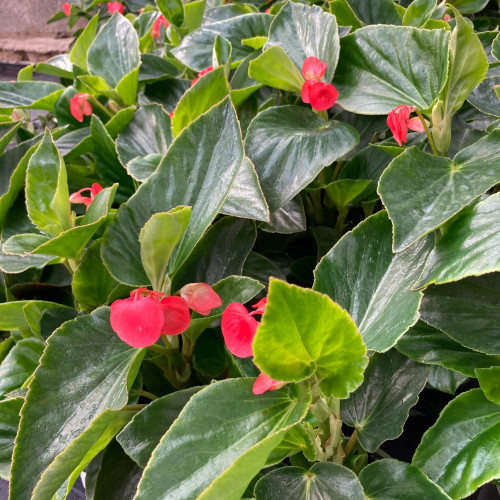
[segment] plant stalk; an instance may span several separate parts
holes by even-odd
[[[428,127],[425,119],[421,113],[417,108],[416,110],[415,110],[423,126],[428,139],[432,150],[434,155],[439,156],[439,154],[437,150],[433,139]]]

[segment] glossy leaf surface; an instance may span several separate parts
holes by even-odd
[[[11,464],[11,460],[14,443],[18,429],[20,419],[19,414],[24,401],[24,399],[20,397],[0,401],[0,477],[8,482]]]
[[[490,401],[500,406],[500,366],[493,366],[495,367],[483,368],[476,368],[476,376],[485,395]]]
[[[63,92],[65,88],[56,83],[48,82],[20,81],[22,82],[1,82],[0,87],[0,108],[21,108],[45,110],[52,111],[57,101]]]

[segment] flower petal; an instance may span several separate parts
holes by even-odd
[[[306,80],[302,86],[301,91],[301,98],[304,103],[310,103],[310,88],[316,83],[318,83],[314,80]]]
[[[227,306],[223,313],[221,321],[221,329],[227,347],[230,352],[236,356],[244,358],[252,356],[252,343],[259,323],[250,315],[245,307],[239,303],[232,303]]]
[[[408,129],[418,132],[422,132],[426,131],[419,117],[417,116],[418,117],[411,118],[408,122]]]
[[[190,323],[190,313],[189,308],[186,302],[183,298],[176,296],[170,296],[162,299],[160,303],[164,317],[164,323],[162,333],[168,335],[177,335],[186,331]]]
[[[192,283],[184,286],[180,291],[180,295],[187,303],[190,308],[204,316],[208,315],[212,309],[219,307],[222,303],[222,302],[219,296],[212,288],[212,287],[205,283]]]
[[[250,314],[260,314],[260,315],[264,314],[267,303],[267,297],[262,298],[262,299],[252,306],[252,308],[254,308],[257,310]]]
[[[324,75],[326,71],[328,65],[324,62],[315,57],[309,57],[305,59],[302,68],[302,73],[305,79],[313,79],[319,81]]]
[[[138,299],[132,298],[114,301],[111,305],[111,309],[110,322],[113,329],[122,340],[133,347],[140,348],[149,346],[155,344],[160,337],[164,323],[164,314],[159,302],[149,297],[142,297]]]
[[[338,97],[338,92],[334,86],[330,84],[326,84],[322,82],[314,82],[314,84],[310,86],[309,91],[309,97],[312,108],[319,111],[327,110],[331,108],[335,103]]]
[[[113,2],[111,2],[107,3],[107,7],[108,11],[111,15],[117,12],[121,14],[123,14],[124,10],[124,5],[117,1]]]
[[[67,17],[70,15],[72,6],[71,3],[66,2],[62,4],[62,8],[64,12],[64,13]]]
[[[258,395],[263,393],[269,390],[271,391],[276,390],[286,385],[286,382],[277,381],[271,378],[265,373],[260,373],[255,382],[252,390],[253,394]]]

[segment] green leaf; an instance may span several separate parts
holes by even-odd
[[[488,0],[449,0],[448,3],[454,6],[461,12],[465,14],[473,14],[480,11],[484,9],[488,3]]]
[[[143,158],[139,157],[132,160],[126,165],[127,171],[131,177],[141,182],[146,181],[154,172],[158,167],[164,155],[156,154],[152,154],[144,157]]]
[[[179,27],[183,24],[185,13],[183,4],[181,0],[155,0],[160,10],[167,20],[175,26]]]
[[[182,238],[187,227],[191,216],[191,207],[177,207],[167,212],[162,212],[154,214],[144,226],[141,231],[139,236],[139,240],[141,248],[141,259],[144,269],[150,280],[154,290],[162,290],[166,272],[170,259],[175,248]]]
[[[348,26],[352,27],[352,32],[362,27],[363,25],[359,19],[356,16],[350,6],[347,2],[347,0],[333,0],[329,2],[330,12],[335,16],[337,21],[340,26]]]
[[[401,25],[401,18],[393,1],[391,0],[371,0],[367,2],[364,0],[347,0],[347,2],[357,18],[366,24],[382,24]]]
[[[455,283],[429,287],[425,291],[420,310],[421,317],[427,323],[437,328],[462,345],[479,352],[495,355],[500,355],[500,312],[497,307],[500,300],[500,285],[498,272],[481,276],[465,278]]]
[[[158,154],[163,157],[171,144],[173,139],[170,124],[170,118],[160,105],[156,104],[150,104],[139,108],[135,113],[133,118],[127,126],[118,136],[116,142],[116,149],[120,161],[122,165],[126,165],[136,158],[143,158],[152,154]]]
[[[471,93],[467,101],[480,111],[487,114],[500,118],[500,100],[495,92],[494,88],[500,84],[500,75],[485,78]]]
[[[296,106],[281,106],[270,108],[258,114],[250,125],[245,142],[246,153],[254,164],[265,196],[272,213],[282,207],[311,182],[324,167],[329,165],[349,151],[359,142],[359,134],[349,125],[333,120],[327,123],[310,109]]]
[[[238,217],[258,220],[268,222],[270,216],[269,209],[260,185],[258,177],[253,164],[249,158],[245,157],[244,161],[238,173],[224,204],[221,209],[221,213]]]
[[[157,446],[163,436],[178,417],[182,410],[194,394],[200,391],[203,387],[194,387],[187,389],[178,391],[167,395],[154,401],[136,415],[131,421],[120,433],[116,438],[126,452],[140,467],[145,468],[154,450]]]
[[[23,122],[16,122],[12,123],[8,122],[6,123],[0,123],[0,155],[2,154],[20,127]]]
[[[459,109],[472,91],[483,79],[486,75],[489,67],[487,58],[480,40],[474,32],[474,28],[463,18],[457,10],[452,7],[454,13],[456,25],[451,35],[449,45],[449,60],[450,68],[447,82],[440,97],[445,103],[445,113],[451,115]]]
[[[500,367],[498,366],[487,368],[477,368],[475,372],[481,387],[485,395],[489,400],[497,405],[500,405]]]
[[[138,44],[138,35],[129,20],[116,12],[104,26],[99,33],[88,50],[87,58],[88,68],[91,75],[103,78],[111,88],[116,88],[124,78],[138,68],[140,64],[140,54]]]
[[[315,271],[314,289],[327,294],[336,302],[350,313],[362,334],[367,348],[382,352],[391,348],[397,341],[418,319],[418,308],[423,294],[411,290],[411,286],[420,274],[432,245],[431,239],[423,240],[402,253],[393,254],[391,246],[392,240],[392,227],[386,212],[382,211],[366,219],[353,230],[345,235],[319,263]]]
[[[235,111],[227,97],[226,99],[201,116],[181,133],[173,143],[157,170],[139,189],[129,201],[121,206],[105,234],[102,250],[103,260],[113,276],[122,283],[133,285],[147,285],[149,281],[140,261],[139,233],[143,226],[154,213],[169,210],[180,205],[192,206],[192,214],[190,223],[170,262],[170,271],[176,270],[188,256],[222,206],[244,158],[242,141]]]
[[[475,377],[475,368],[484,368],[494,366],[500,366],[500,359],[477,352],[463,346],[439,330],[420,321],[406,333],[399,341],[396,347],[399,352],[412,359],[421,363],[436,365],[436,364],[463,374],[470,377]]]
[[[180,100],[175,110],[172,120],[172,130],[174,136],[178,136],[181,131],[202,114],[206,112],[213,106],[225,98],[229,93],[229,86],[225,74],[224,67],[220,67],[215,69],[199,79],[191,88],[186,91]]]
[[[52,308],[66,307],[53,302],[38,300],[18,300],[16,301],[0,303],[0,330],[8,331],[29,328],[29,324],[26,318],[23,310],[25,306],[29,304],[34,305],[41,311]]]
[[[402,154],[395,158],[381,176],[378,191],[394,225],[394,251],[401,251],[426,234],[434,230],[450,219],[472,201],[497,183],[500,176],[500,130],[494,130],[491,134],[481,139],[458,153],[453,160],[424,153],[415,147],[408,149]]]
[[[273,46],[264,51],[260,56],[250,62],[248,74],[250,77],[263,84],[275,88],[286,91],[295,92],[300,94],[304,80],[300,72],[281,46]]]
[[[230,500],[240,499],[248,484],[264,465],[268,455],[281,440],[287,431],[305,416],[311,396],[305,388],[294,385],[258,396],[251,394],[252,379],[240,379],[223,380],[207,387],[193,396],[163,438],[151,457],[138,488],[137,500],[156,498],[197,498],[207,500],[224,498]],[[169,470],[168,476],[160,471]]]
[[[413,0],[411,4],[408,7],[403,17],[403,25],[408,26],[418,27],[423,27],[430,18],[436,6],[436,0]]]
[[[26,178],[26,203],[30,219],[40,229],[52,235],[56,236],[71,227],[70,216],[70,205],[65,164],[54,143],[51,134],[47,129],[42,141],[29,161]]]
[[[356,476],[352,471],[338,464],[324,462],[314,464],[312,468],[308,471],[300,467],[281,467],[270,472],[260,479],[255,486],[255,500],[277,500],[286,498],[288,500],[313,500],[317,499],[356,500],[365,500],[363,489]]]
[[[69,53],[69,58],[72,63],[84,70],[88,70],[87,61],[87,54],[90,47],[96,36],[99,23],[99,16],[97,13],[89,22],[75,42]]]
[[[124,415],[108,410],[118,410],[127,403],[127,381],[132,382],[141,362],[144,352],[131,347],[121,341],[109,325],[109,308],[100,308],[91,314],[79,317],[66,323],[51,335],[39,366],[31,383],[23,410],[20,428],[14,453],[11,482],[11,494],[16,498],[51,499],[57,490],[82,461],[90,447],[106,432],[111,433],[104,446],[132,415]],[[120,424],[113,434],[108,428],[117,418]],[[88,463],[84,461],[80,471]],[[89,461],[94,455],[87,457]]]
[[[341,415],[342,421],[355,428],[360,445],[368,452],[375,452],[384,441],[397,438],[403,431],[403,427],[408,417],[410,408],[414,406],[418,400],[419,393],[424,389],[427,379],[429,368],[406,358],[395,350],[382,354],[376,353],[372,355],[365,373],[363,384],[345,401],[341,405]]]
[[[445,84],[447,75],[448,45],[449,34],[442,30],[422,30],[411,27],[383,26],[367,26],[342,39],[341,54],[334,83],[339,93],[338,104],[349,111],[364,114],[386,114],[399,105],[413,105],[422,111],[429,111]]]
[[[372,184],[370,180],[358,179],[341,179],[327,185],[325,189],[328,195],[332,200],[339,211],[345,210],[348,204],[352,203],[359,199],[366,190]]]
[[[118,284],[111,276],[103,263],[100,255],[102,240],[101,238],[90,245],[84,254],[73,276],[72,289],[75,298],[80,307],[87,310],[91,310],[107,303],[107,299],[110,294]]]
[[[492,44],[492,54],[495,58],[496,60],[500,61],[500,34],[498,35],[497,35]]]
[[[359,475],[359,480],[363,487],[366,497],[372,500],[394,500],[416,498],[439,500],[449,500],[448,496],[439,486],[434,483],[419,469],[413,465],[402,462],[392,459],[382,459],[370,464],[363,469]]]
[[[500,450],[497,439],[500,432],[500,407],[488,400],[480,389],[474,389],[458,396],[445,407],[436,423],[425,433],[415,453],[412,463],[421,469],[428,477],[439,485],[453,498],[463,498],[474,492],[477,488],[500,475]]]
[[[291,234],[306,231],[306,218],[303,204],[299,195],[286,203],[279,209],[271,213],[269,223],[260,223],[258,227],[267,232],[283,234]]]
[[[300,381],[315,375],[320,381],[320,387],[325,394],[343,399],[360,385],[367,362],[366,351],[360,334],[350,316],[337,304],[324,295],[309,289],[304,289],[272,278],[269,285],[268,303],[252,345],[255,364],[273,379],[285,381]]]
[[[325,74],[324,80],[329,83],[333,78],[339,57],[340,47],[340,41],[335,17],[318,6],[311,6],[293,2],[287,2],[274,19],[269,30],[269,38],[265,47],[280,46],[290,58],[300,71],[306,58],[312,56],[328,64]]]
[[[205,25],[184,37],[180,45],[171,51],[174,56],[184,64],[195,71],[200,71],[212,65],[212,51],[217,35],[222,36],[230,42],[232,47],[232,62],[241,61],[251,53],[254,49],[241,43],[245,39],[261,36],[267,36],[273,16],[263,13],[253,13],[238,16]]]
[[[58,84],[50,82],[29,81],[13,82],[6,82],[4,81],[0,83],[0,108],[18,108],[35,109],[52,111],[57,101],[63,92],[65,88]]]
[[[428,383],[430,387],[448,394],[455,395],[456,391],[458,390],[459,386],[469,379],[468,377],[460,373],[441,367],[443,366],[435,365],[431,367],[431,371],[428,378]]]
[[[500,271],[500,258],[498,252],[498,247],[500,243],[500,193],[489,196],[484,200],[463,210],[446,228],[443,234],[430,254],[419,281],[413,286],[417,289],[433,283],[437,284],[460,280],[462,278],[473,275],[479,275],[495,271]]]
[[[209,228],[185,262],[172,277],[172,291],[178,291],[184,284],[202,282],[212,285],[231,275],[240,275],[245,261],[255,243],[257,234],[253,221],[230,217],[225,217]]]
[[[0,477],[6,481],[9,480],[12,452],[14,448],[14,443],[18,429],[20,419],[19,414],[25,398],[17,397],[16,398],[8,399],[0,402]]]
[[[39,359],[45,347],[45,343],[39,339],[33,338],[29,338],[18,341],[0,365],[0,397],[16,389],[20,388],[37,367]]]

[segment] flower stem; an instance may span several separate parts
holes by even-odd
[[[114,115],[114,113],[113,113],[99,102],[95,97],[90,95],[89,98],[92,103],[102,111],[105,112],[111,119]]]
[[[344,448],[345,458],[346,458],[351,454],[355,447],[358,441],[357,434],[356,430],[354,430],[349,439],[345,447]]]
[[[140,396],[146,397],[147,398],[151,400],[155,400],[159,398],[158,397],[151,393],[143,390],[140,391]]]
[[[439,156],[439,155],[435,146],[434,141],[432,137],[428,127],[425,119],[421,113],[417,108],[416,110],[415,110],[423,126],[427,136],[434,155]]]

